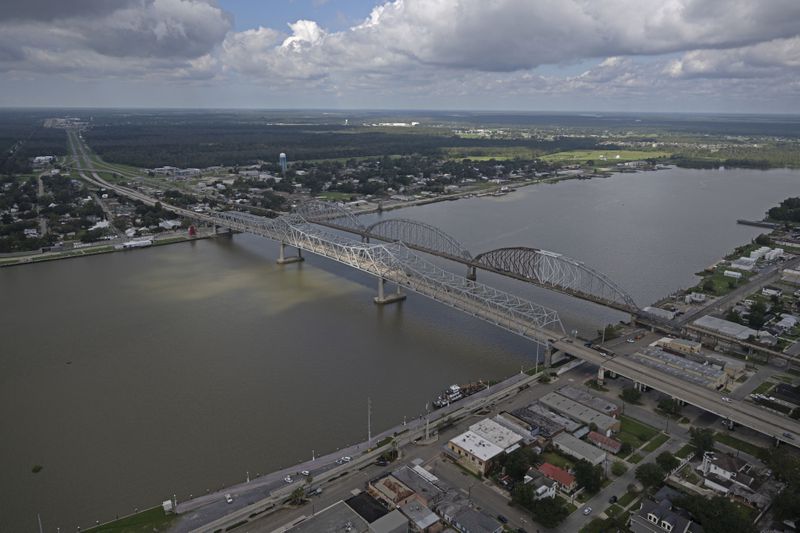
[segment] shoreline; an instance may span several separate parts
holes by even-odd
[[[14,257],[0,258],[0,268],[20,266],[84,257],[129,251],[137,249],[146,249],[156,247],[214,238],[216,234],[208,234],[191,237],[187,236],[177,236],[153,241],[151,245],[139,248],[117,249],[113,244],[105,244],[98,246],[67,250],[56,252],[47,252],[43,253],[22,255]]]

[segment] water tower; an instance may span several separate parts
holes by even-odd
[[[285,178],[287,167],[287,158],[285,153],[280,153],[279,156],[279,162],[281,169],[282,174]]]

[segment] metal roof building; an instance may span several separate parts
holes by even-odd
[[[606,434],[613,432],[618,431],[620,427],[620,421],[572,400],[552,391],[538,400],[545,406],[560,414],[585,425],[595,424],[599,432]]]
[[[607,455],[605,451],[587,442],[581,440],[567,433],[563,433],[556,436],[552,441],[554,446],[559,450],[577,459],[582,459],[594,465],[600,464],[606,459]]]

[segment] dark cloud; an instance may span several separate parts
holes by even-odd
[[[120,9],[152,2],[152,0],[3,0],[0,10],[0,20],[17,20],[50,21],[63,18],[87,16],[93,18],[106,15]]]

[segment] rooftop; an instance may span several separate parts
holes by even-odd
[[[567,471],[549,463],[546,462],[538,467],[538,470],[547,477],[556,481],[561,485],[566,487],[572,485],[575,481],[575,477]]]
[[[451,440],[450,442],[465,450],[480,460],[485,462],[502,453],[503,449],[475,433],[471,431],[467,431]]]
[[[594,464],[603,460],[607,455],[605,451],[587,442],[581,440],[568,433],[562,433],[553,438],[553,443],[566,449],[573,452],[578,459],[582,458]]]
[[[524,437],[508,429],[491,419],[484,419],[470,426],[470,430],[480,436],[504,450],[521,441]]]
[[[617,425],[619,421],[609,416],[577,402],[571,399],[554,392],[552,392],[539,399],[541,403],[575,420],[587,425],[593,423],[603,432],[607,431]]]
[[[609,416],[613,416],[619,409],[619,405],[594,395],[587,391],[570,385],[559,388],[558,393],[572,400]]]
[[[411,502],[411,503],[401,506],[400,510],[410,521],[414,523],[418,530],[424,530],[439,521],[439,517],[435,514],[427,507],[417,502]]]
[[[343,533],[347,531],[350,533],[367,533],[369,530],[369,524],[343,501],[339,501],[333,505],[317,513],[295,526],[289,529],[286,533]]]
[[[708,315],[706,315],[692,322],[696,326],[715,331],[731,337],[734,337],[740,340],[746,340],[751,336],[756,334],[756,331],[746,326],[718,318]]]
[[[366,522],[371,523],[386,515],[388,511],[383,504],[366,492],[361,493],[346,500],[347,505],[361,516]]]

